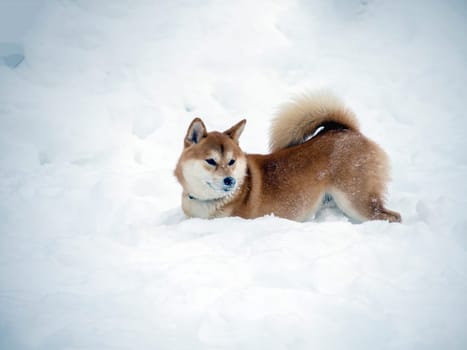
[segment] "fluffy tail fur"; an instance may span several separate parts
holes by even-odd
[[[325,92],[318,92],[299,95],[292,99],[292,101],[285,104],[281,107],[277,115],[273,121],[270,131],[270,150],[273,152],[285,148],[303,143],[320,128],[331,129],[342,129],[359,130],[358,122],[353,112],[346,108],[344,104],[333,94]]]

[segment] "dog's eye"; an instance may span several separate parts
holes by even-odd
[[[231,159],[228,164],[230,166],[231,166],[235,163],[235,159]]]
[[[209,164],[213,166],[216,166],[217,164],[215,160],[211,158],[204,160]]]

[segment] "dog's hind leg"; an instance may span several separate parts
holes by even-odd
[[[379,195],[373,194],[357,193],[359,194],[350,194],[334,189],[331,193],[338,207],[347,215],[352,218],[360,221],[375,220],[383,220],[391,222],[401,222],[401,217],[399,213],[385,208],[384,205],[383,197]]]
[[[368,214],[369,220],[383,220],[391,222],[401,222],[401,215],[394,211],[385,208],[383,200],[378,196],[373,195],[365,202],[361,203],[362,207],[362,210],[366,210]]]

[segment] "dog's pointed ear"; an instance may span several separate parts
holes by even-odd
[[[189,127],[185,138],[184,143],[185,148],[191,146],[191,145],[199,143],[201,139],[207,136],[207,131],[205,126],[203,122],[200,118],[195,118],[191,123]]]
[[[224,133],[236,142],[238,143],[239,138],[243,131],[245,127],[246,121],[246,119],[244,119],[242,120],[233,126],[229,129],[225,131],[224,132]]]

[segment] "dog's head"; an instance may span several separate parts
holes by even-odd
[[[207,132],[205,125],[201,119],[197,118],[191,122],[184,140],[184,148],[176,167],[175,171],[175,175],[187,194],[195,198],[202,200],[207,200],[223,198],[234,193],[242,184],[246,171],[246,156],[238,145],[238,140],[246,124],[246,120],[241,121],[224,132]]]

